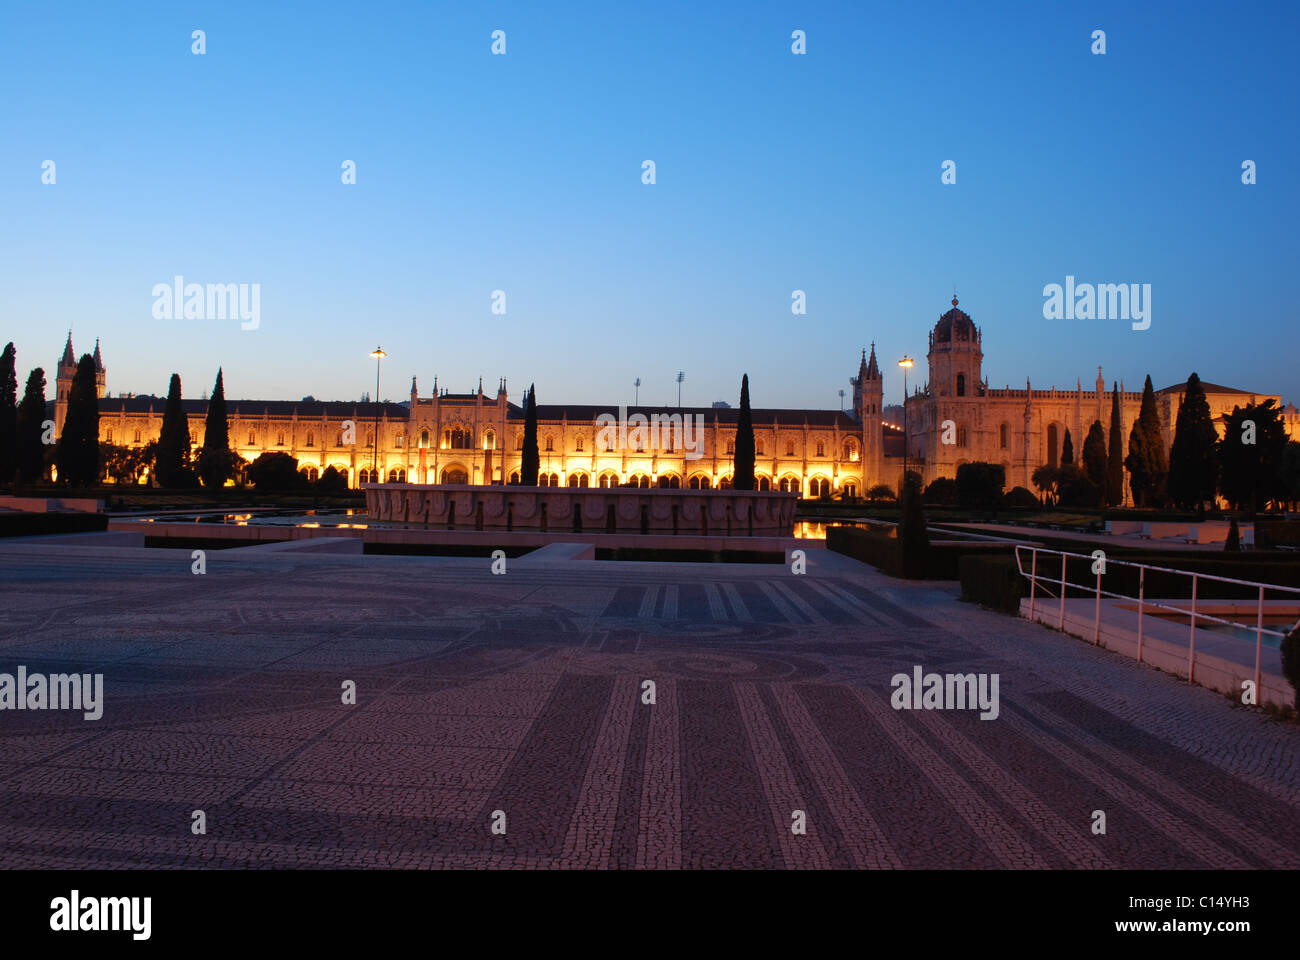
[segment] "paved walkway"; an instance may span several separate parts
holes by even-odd
[[[806,576],[780,566],[604,563],[511,564],[501,577],[481,560],[208,552],[206,575],[192,575],[189,552],[11,544],[0,543],[0,672],[103,671],[107,701],[100,721],[56,711],[0,712],[0,867],[865,867],[1300,867],[1300,731],[1169,676],[1035,625],[957,602],[954,586],[897,582],[839,555],[813,549]],[[919,664],[926,672],[999,674],[1000,713],[993,721],[964,710],[894,711],[890,678]],[[355,681],[357,704],[341,703],[341,684]],[[204,810],[207,834],[191,833],[191,814]],[[642,703],[643,681],[655,681],[654,705]],[[1106,834],[1091,832],[1096,810],[1105,811]],[[806,835],[791,832],[796,810],[804,812]],[[495,810],[504,815],[505,835],[491,832]]]

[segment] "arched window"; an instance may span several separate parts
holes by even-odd
[[[548,435],[545,439],[545,450],[549,452],[549,451],[553,451],[553,438]]]
[[[765,476],[757,478],[758,487],[757,488],[762,491],[770,491],[771,487],[771,482],[769,478]]]
[[[602,475],[599,479],[599,484],[600,488],[608,488],[610,485],[610,477],[607,475]]]
[[[406,473],[405,469],[397,468],[389,470],[388,481],[390,483],[406,483]]]
[[[518,485],[520,482],[520,475],[517,471],[511,473],[509,481],[510,485]]]
[[[111,444],[113,441],[113,431],[110,427],[106,431],[106,435],[105,439],[107,443]]]
[[[394,444],[395,448],[401,449],[404,445],[404,435],[400,433],[395,436],[394,440]]]
[[[966,383],[965,374],[959,373],[956,379],[956,396],[966,396]]]
[[[795,443],[791,440],[787,440],[786,445],[786,450],[785,455],[788,457],[794,456],[795,452]]]
[[[255,445],[255,432],[250,429],[248,436],[247,445],[251,446]]]
[[[134,432],[134,437],[133,442],[137,443],[141,443],[141,431],[137,428]],[[250,438],[250,443],[252,442]]]
[[[277,446],[285,446],[285,435],[283,431],[279,431],[277,434]]]
[[[428,448],[430,443],[430,436],[429,431],[426,429],[421,432],[420,438],[418,443],[420,448]]]
[[[306,436],[306,447],[314,447],[314,433],[309,431]]]
[[[843,498],[856,498],[857,495],[856,486],[853,482],[845,482],[841,488]]]
[[[316,482],[319,476],[317,467],[304,467],[299,472],[310,482]]]
[[[584,439],[581,435],[576,438],[576,450],[579,452],[583,452],[584,448]]]
[[[523,448],[524,440],[522,432],[521,434],[517,434],[516,443],[516,450],[522,450]]]
[[[851,441],[845,441],[843,448],[843,459],[847,461],[855,461],[857,458],[857,449],[855,444]]]
[[[731,476],[726,476],[721,479],[718,484],[718,489],[733,489],[733,481]]]
[[[489,450],[495,450],[495,435],[493,431],[489,430],[484,434],[484,449]]]
[[[818,441],[816,445],[816,457],[824,457],[824,444],[822,441]]]
[[[760,456],[764,455],[764,445],[762,440],[756,440],[756,455]]]
[[[810,488],[812,498],[830,498],[831,486],[829,480],[825,478],[815,478],[811,481]]]
[[[1007,423],[1001,423],[999,430],[1000,448],[1005,450],[1008,446],[1008,434],[1009,432]]]

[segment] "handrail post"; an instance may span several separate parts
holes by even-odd
[[[1094,645],[1099,645],[1100,611],[1101,573],[1101,568],[1098,563],[1098,571],[1096,577],[1096,603],[1095,616],[1094,639]]]
[[[1192,604],[1190,616],[1189,641],[1189,683],[1194,681],[1195,624],[1196,613],[1198,574],[1192,573]]]
[[[1257,645],[1255,669],[1255,700],[1257,705],[1262,703],[1261,676],[1262,632],[1264,609],[1264,601],[1265,587],[1261,584],[1259,592],[1257,615]]]
[[[1138,609],[1138,638],[1137,659],[1140,664],[1143,660],[1143,616],[1145,565],[1139,567],[1139,586]]]
[[[1034,619],[1034,611],[1036,583],[1037,548],[1033,548],[1032,552],[1031,567],[1031,592],[1028,617],[1032,623]]]
[[[1063,550],[1062,555],[1061,586],[1058,628],[1063,631],[1064,624],[1065,610],[1066,574],[1066,565],[1067,555]]]

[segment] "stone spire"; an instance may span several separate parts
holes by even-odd
[[[865,369],[864,374],[867,379],[881,379],[881,374],[878,365],[873,341],[871,345],[871,350],[870,359]]]
[[[76,361],[71,340],[71,331],[69,329],[64,351],[60,363],[61,366],[76,366]]]

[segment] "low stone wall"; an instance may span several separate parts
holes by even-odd
[[[797,495],[778,491],[545,487],[426,484],[364,484],[368,514],[373,520],[411,523],[447,529],[500,530],[530,530],[572,533],[631,533],[694,536],[789,536],[793,532]]]

